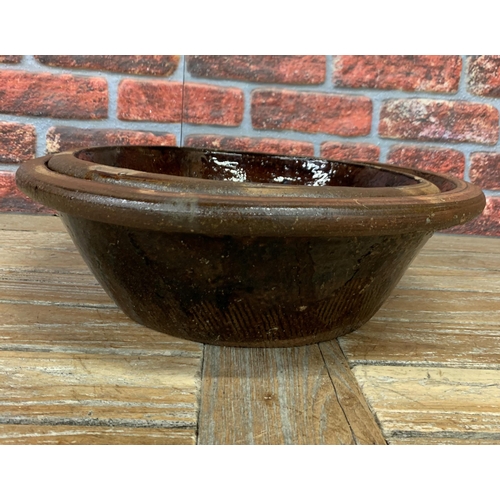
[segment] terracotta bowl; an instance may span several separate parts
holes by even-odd
[[[355,330],[371,318],[391,292],[416,254],[434,231],[464,223],[482,212],[486,199],[479,188],[461,180],[429,172],[377,164],[169,147],[105,147],[62,153],[29,161],[18,169],[16,177],[19,188],[38,202],[58,210],[79,251],[105,290],[129,317],[152,329],[199,342],[236,346],[296,346],[328,340]]]

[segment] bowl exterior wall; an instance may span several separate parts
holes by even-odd
[[[332,339],[356,329],[369,320],[380,307],[431,234],[422,232],[399,235],[325,238],[317,237],[216,237],[199,234],[172,233],[134,229],[61,214],[66,226],[81,254],[102,286],[121,309],[132,319],[154,330],[199,342],[220,345],[254,347],[284,347],[304,345]]]

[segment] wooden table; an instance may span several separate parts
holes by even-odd
[[[374,444],[500,443],[500,239],[435,234],[409,269],[394,293],[372,320],[356,332],[334,341],[301,348],[279,349],[218,348],[185,341],[141,327],[127,318],[112,302],[93,278],[57,217],[0,215],[0,443],[151,444]]]

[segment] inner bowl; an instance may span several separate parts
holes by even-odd
[[[404,196],[410,196],[440,192],[433,183],[407,172],[401,172],[387,166],[350,163],[313,158],[274,156],[262,154],[203,150],[188,148],[169,148],[107,147],[83,150],[64,155],[57,155],[51,159],[48,166],[52,171],[78,178],[124,185],[138,185],[166,191],[193,190],[206,193],[269,196],[330,197],[338,198]]]
[[[480,189],[460,179],[428,172],[384,165],[294,157],[175,148],[145,147],[106,147],[58,154],[27,162],[18,169],[16,179],[20,188],[31,197],[59,211],[78,249],[100,283],[127,315],[149,328],[192,340],[221,345],[264,347],[296,346],[328,340],[357,329],[378,310],[415,256],[435,230],[466,222],[480,213],[486,203]]]
[[[75,158],[98,164],[150,173],[219,181],[243,182],[303,186],[328,186],[337,187],[342,186],[360,188],[418,186],[429,185],[425,181],[407,173],[392,171],[387,168],[357,165],[357,164],[313,158],[289,157],[285,156],[219,151],[210,151],[187,148],[111,148],[81,150],[73,154]]]

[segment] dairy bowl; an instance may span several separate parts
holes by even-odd
[[[466,181],[428,171],[379,164],[175,147],[119,147],[85,149],[46,156],[22,164],[15,175],[18,187],[31,198],[58,211],[77,248],[103,288],[130,318],[149,328],[194,341],[227,346],[268,347],[298,346],[328,340],[355,330],[371,318],[392,291],[415,256],[433,232],[467,222],[481,213],[486,202],[482,190]]]

